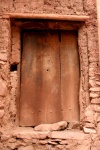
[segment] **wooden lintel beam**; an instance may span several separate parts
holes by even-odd
[[[76,21],[85,21],[89,19],[89,16],[83,15],[78,15],[80,16],[76,15],[65,15],[51,14],[35,14],[21,13],[8,13],[5,15],[9,15],[10,18],[25,19],[48,19],[57,20],[61,20]]]

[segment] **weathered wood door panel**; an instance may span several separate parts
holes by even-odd
[[[67,120],[68,122],[77,121],[79,120],[79,101],[78,103],[79,95],[79,63],[79,59],[77,47],[77,35],[75,31],[67,31],[65,32],[61,32],[61,44],[60,49],[61,53],[61,97],[63,113],[63,120]]]
[[[20,125],[23,126],[33,126],[37,125],[41,123],[52,123],[57,122],[63,120],[70,121],[74,121],[79,120],[79,109],[78,102],[79,80],[79,64],[77,46],[77,40],[76,33],[74,32],[66,31],[62,31],[60,32],[60,36],[58,31],[39,31],[29,32],[25,31],[23,35],[23,47],[22,54],[21,77],[21,86],[20,109]]]
[[[59,52],[58,37],[56,32],[49,32],[40,31],[36,32],[32,32],[32,33],[28,32],[24,33],[23,38],[23,43],[24,41],[23,47],[22,58],[21,89],[20,112],[20,125],[31,126],[33,126],[42,123],[51,123],[56,122],[62,120],[61,106],[60,95],[60,75],[59,77],[60,71]]]

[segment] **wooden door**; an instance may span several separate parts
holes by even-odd
[[[57,32],[59,31],[38,31],[30,32],[25,31],[23,35],[23,47],[22,54],[21,77],[21,86],[20,109],[20,125],[23,126],[34,126],[43,123],[53,123],[58,122],[63,120],[70,121],[74,121],[79,120],[79,109],[78,102],[79,80],[79,64],[77,46],[77,37],[75,32],[65,31]]]

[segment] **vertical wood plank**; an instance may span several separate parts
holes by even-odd
[[[79,60],[77,46],[77,36],[75,32],[73,31],[62,31],[61,36],[61,44],[60,48],[61,58],[61,94],[63,114],[63,120],[66,120],[70,122],[74,121],[78,121],[79,119],[79,101],[78,103],[79,96],[78,91],[79,93]]]
[[[58,38],[57,33],[53,32],[50,32],[38,31],[36,32],[31,32],[33,33],[28,32],[24,33],[23,38],[23,44],[22,61],[21,82],[21,88],[20,109],[20,125],[23,126],[33,126],[37,125],[41,123],[52,123],[57,122],[62,120],[61,106],[60,99],[60,80],[59,73],[60,75],[59,60],[59,55],[58,50],[59,52],[58,43]]]

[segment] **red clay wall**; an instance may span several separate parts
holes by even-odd
[[[54,0],[21,0],[0,0],[0,137],[1,135],[0,144],[0,149],[5,150],[27,150],[52,149],[57,150],[61,149],[78,150],[99,150],[100,148],[99,140],[100,138],[100,85],[99,60],[98,40],[97,27],[97,23],[96,4],[95,0]],[[9,12],[14,13],[26,13],[41,14],[45,13],[46,14],[75,15],[86,15],[91,16],[78,31],[78,42],[80,58],[81,78],[79,99],[80,107],[80,124],[82,131],[77,131],[50,132],[36,132],[32,129],[26,128],[18,128],[16,117],[17,112],[16,99],[17,92],[18,86],[17,87],[18,75],[18,71],[10,71],[10,65],[16,63],[17,65],[20,61],[20,33],[19,29],[15,26],[11,26],[11,21],[8,16],[4,14]]]

